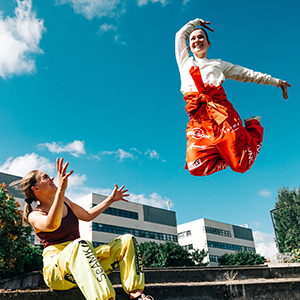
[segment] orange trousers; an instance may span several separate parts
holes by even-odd
[[[198,92],[190,92],[184,94],[184,99],[187,104],[185,108],[190,118],[186,131],[187,142],[186,161],[186,167],[193,176],[206,176],[222,170],[228,166],[235,172],[243,173],[250,169],[260,151],[263,137],[263,128],[258,120],[251,120],[245,123],[245,128],[239,115],[228,100],[224,90],[222,86],[213,86],[203,83],[199,67],[191,67],[190,73],[196,85]]]

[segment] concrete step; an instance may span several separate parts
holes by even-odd
[[[182,282],[175,283],[147,284],[145,288],[145,292],[153,296],[157,300],[232,300],[300,300],[300,279],[262,279],[225,281],[207,282],[181,283]],[[19,300],[85,300],[79,289],[74,289],[66,291],[53,291],[48,289],[44,290],[13,291],[9,292],[5,291],[0,294],[0,299],[5,300],[10,299]],[[121,285],[114,285],[116,292],[116,300],[127,300],[130,298],[125,293]]]
[[[180,267],[158,268],[153,268],[145,269],[145,277],[147,283],[163,283],[170,282],[168,283],[181,282],[203,282],[226,281],[230,279],[242,280],[262,278],[266,279],[281,278],[300,278],[300,264],[277,264],[271,265],[264,264],[266,265],[246,266],[233,266],[211,267]],[[112,282],[116,284],[120,284],[119,277],[119,273],[118,272],[110,274]]]

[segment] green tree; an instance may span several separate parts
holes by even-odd
[[[220,265],[255,265],[262,264],[266,261],[265,257],[262,256],[253,252],[238,251],[237,253],[231,254],[226,253],[218,259]]]
[[[171,242],[167,242],[163,244],[162,243],[160,247],[162,254],[162,258],[163,258],[162,262],[162,266],[166,267],[175,266],[190,266],[195,265],[188,251],[181,246],[175,243]]]
[[[160,267],[161,265],[161,261],[163,260],[161,251],[160,246],[160,245],[154,242],[145,242],[140,244],[140,251],[142,256],[143,262],[145,267]]]
[[[290,190],[286,187],[281,188],[283,189],[279,189],[277,201],[275,203],[275,210],[273,210],[273,214],[278,242],[280,252],[289,252],[295,248],[299,248],[300,244],[300,188],[298,191],[294,188]]]
[[[160,267],[183,266],[193,266],[197,264],[204,266],[209,263],[203,263],[203,259],[207,256],[207,252],[204,250],[199,251],[195,249],[192,254],[181,246],[175,243],[171,242],[167,242],[163,244],[158,244],[154,242],[145,242],[140,244],[140,249],[143,261],[145,267]]]
[[[204,249],[200,250],[198,249],[194,249],[194,250],[191,254],[193,261],[197,264],[195,265],[203,266],[207,266],[209,262],[204,263],[203,261],[206,256],[208,255],[208,251],[207,251]]]
[[[17,208],[20,206],[10,194],[9,196],[7,189],[5,189],[5,183],[0,186],[0,263],[0,278],[7,278],[30,271],[42,269],[42,250],[38,247],[31,246],[28,239],[31,233],[31,227],[22,225],[22,212]]]

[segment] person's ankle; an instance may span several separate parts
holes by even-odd
[[[142,290],[137,290],[133,291],[129,293],[130,299],[135,299],[139,297],[142,293]]]

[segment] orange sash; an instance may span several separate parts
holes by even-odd
[[[206,115],[210,118],[214,119],[218,125],[225,121],[228,116],[227,109],[226,107],[216,102],[223,100],[228,100],[224,90],[222,86],[218,86],[218,87],[207,84],[204,84],[202,78],[199,67],[195,67],[191,67],[190,71],[189,71],[194,81],[197,88],[198,92],[189,92],[184,94],[184,99],[187,104],[186,104],[185,108],[191,119],[195,119],[200,121],[202,116]]]

